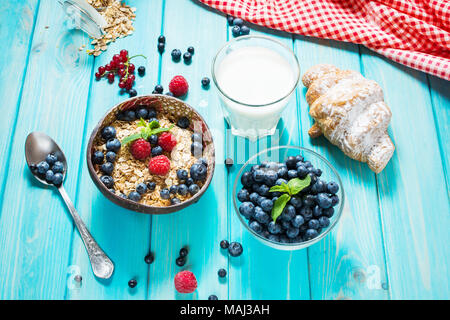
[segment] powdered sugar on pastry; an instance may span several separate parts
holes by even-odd
[[[391,118],[391,112],[388,106],[384,103],[382,88],[374,81],[366,79],[359,73],[349,70],[341,70],[331,65],[315,65],[307,71],[302,78],[303,82],[308,89],[306,96],[307,101],[310,105],[310,115],[317,121],[309,131],[312,137],[320,136],[320,130],[330,142],[336,145],[347,155],[356,160],[368,163],[371,170],[377,173],[382,171],[392,156],[395,148],[387,133],[387,128]]]

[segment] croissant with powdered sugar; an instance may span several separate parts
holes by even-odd
[[[385,167],[392,156],[395,148],[387,132],[387,128],[391,118],[391,111],[384,101],[382,88],[374,81],[366,79],[358,72],[350,70],[342,70],[332,65],[320,64],[310,68],[302,77],[303,84],[307,87],[306,99],[310,107],[309,114],[314,118],[315,122],[308,132],[312,138],[317,137],[323,134],[332,143],[338,146],[347,156],[359,161],[368,163],[370,169],[376,173],[381,172]]]

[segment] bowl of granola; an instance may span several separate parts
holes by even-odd
[[[156,94],[145,96],[134,97],[124,101],[110,109],[95,127],[90,137],[87,148],[87,165],[92,180],[104,196],[119,206],[138,212],[152,214],[162,214],[176,212],[198,201],[208,187],[212,179],[215,165],[215,151],[212,135],[205,121],[197,111],[183,101],[170,96]]]

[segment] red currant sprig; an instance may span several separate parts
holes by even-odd
[[[115,79],[115,75],[118,75],[120,80],[118,86],[122,89],[130,90],[133,86],[135,82],[135,65],[130,62],[130,60],[136,57],[141,56],[145,58],[145,56],[140,54],[129,57],[127,50],[122,49],[119,54],[115,54],[110,62],[104,66],[100,66],[95,74],[97,81],[103,77],[107,77],[109,83],[113,83]]]

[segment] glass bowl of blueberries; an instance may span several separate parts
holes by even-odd
[[[271,247],[281,250],[296,250],[305,248],[321,240],[333,229],[339,220],[342,213],[344,201],[344,192],[341,180],[337,171],[324,157],[313,151],[306,148],[294,146],[276,146],[262,151],[251,157],[240,170],[235,180],[233,188],[233,203],[238,216],[244,227],[258,240]]]

